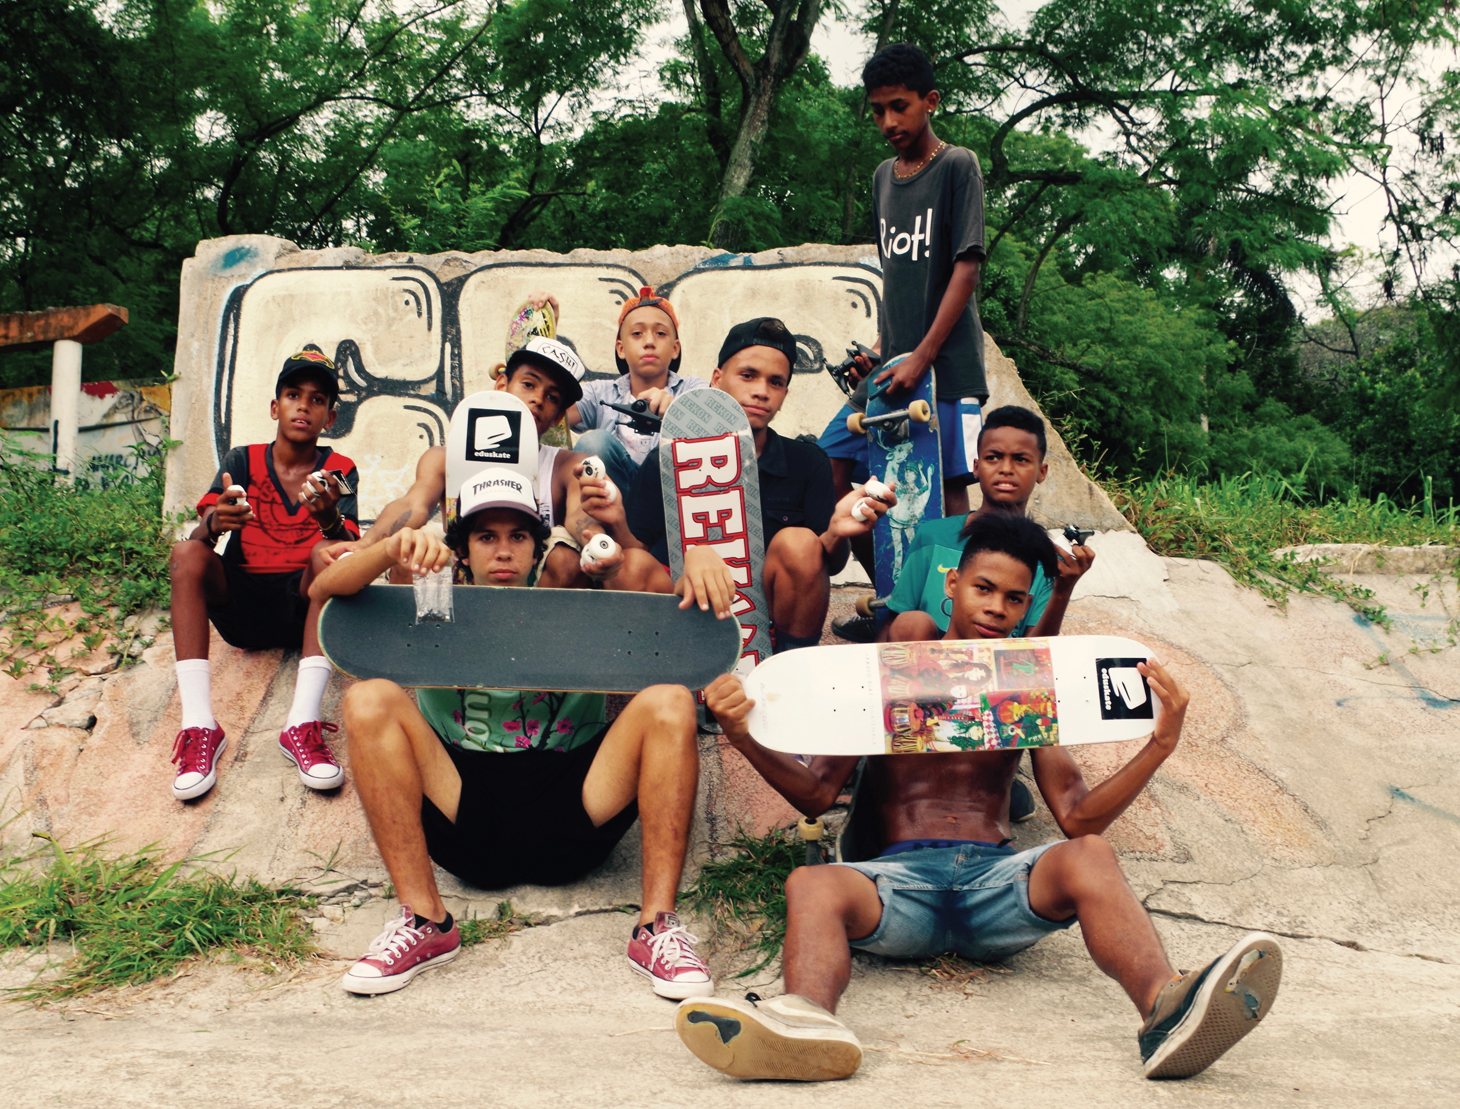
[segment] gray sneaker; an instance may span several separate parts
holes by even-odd
[[[1262,932],[1249,933],[1226,953],[1199,972],[1187,972],[1164,986],[1138,1036],[1146,1078],[1186,1078],[1202,1072],[1249,1032],[1268,1014],[1281,982],[1282,958],[1275,938]]]
[[[723,1073],[737,1078],[818,1081],[842,1079],[856,1072],[863,1054],[855,1034],[826,1010],[800,995],[788,994],[765,1001],[752,993],[743,1000],[724,998],[693,998],[680,1003],[676,1015],[676,1029],[683,1043],[701,1060]]]

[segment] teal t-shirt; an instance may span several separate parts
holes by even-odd
[[[603,694],[439,688],[418,688],[416,701],[424,717],[444,742],[465,750],[499,753],[533,749],[567,751],[591,741],[604,726],[606,703]]]
[[[961,515],[928,521],[918,527],[887,606],[894,613],[920,610],[932,616],[940,630],[946,632],[951,618],[945,608],[944,582],[948,571],[957,567],[963,550],[958,538],[968,517]],[[1010,633],[1011,639],[1030,635],[1042,616],[1053,589],[1040,566],[1036,566],[1030,593],[1030,601],[1026,614]]]

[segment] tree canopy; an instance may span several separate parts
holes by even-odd
[[[741,252],[803,242],[870,242],[870,175],[888,151],[866,113],[863,89],[837,84],[811,35],[829,17],[859,26],[866,44],[916,41],[934,57],[943,105],[933,122],[941,137],[975,150],[985,171],[989,254],[979,295],[987,329],[1018,362],[1026,381],[1083,456],[1121,473],[1275,471],[1337,492],[1460,495],[1460,201],[1460,155],[1447,139],[1460,115],[1460,78],[1438,62],[1457,25],[1446,0],[1050,0],[1017,25],[991,0],[678,0],[0,0],[0,222],[0,312],[106,300],[127,305],[133,323],[88,358],[87,377],[151,377],[169,371],[180,264],[203,237],[273,233],[311,248],[352,242],[375,250],[618,247],[701,241]],[[1356,173],[1384,191],[1393,250],[1374,258],[1335,242],[1335,182]],[[47,380],[44,353],[0,359],[0,382]],[[655,64],[657,93],[633,92],[671,15],[684,33]],[[1291,293],[1299,282],[1320,290],[1327,319],[1302,320]],[[1362,268],[1382,275],[1383,304],[1362,303],[1347,280]]]

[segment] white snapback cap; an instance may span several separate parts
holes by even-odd
[[[458,520],[463,520],[475,513],[490,508],[509,508],[518,510],[539,519],[539,510],[532,483],[514,470],[500,466],[487,466],[463,482],[459,494]]]

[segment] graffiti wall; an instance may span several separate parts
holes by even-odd
[[[842,395],[824,368],[855,341],[872,344],[878,332],[881,275],[860,248],[803,248],[788,261],[783,252],[738,257],[699,248],[628,252],[585,252],[371,257],[355,251],[301,252],[277,238],[240,237],[201,243],[196,257],[185,264],[177,361],[180,448],[169,471],[169,507],[190,506],[215,473],[218,459],[232,445],[273,439],[269,406],[278,369],[287,356],[312,341],[335,359],[341,374],[340,413],[327,441],[360,464],[362,518],[369,519],[408,487],[423,449],[443,441],[453,407],[465,395],[491,386],[493,370],[504,360],[508,320],[532,291],[548,290],[562,305],[558,336],[576,349],[594,377],[615,377],[614,342],[620,305],[648,283],[672,297],[682,325],[683,373],[709,378],[723,337],[733,324],[756,316],[778,315],[798,338],[798,356],[790,397],[775,426],[784,434],[819,433],[842,403]]]
[[[167,436],[171,399],[168,385],[122,381],[83,383],[78,406],[77,458],[82,470],[122,467],[132,470],[159,453]],[[51,455],[55,453],[54,428],[51,422],[49,385],[0,391],[0,454],[9,459],[31,455]]]

